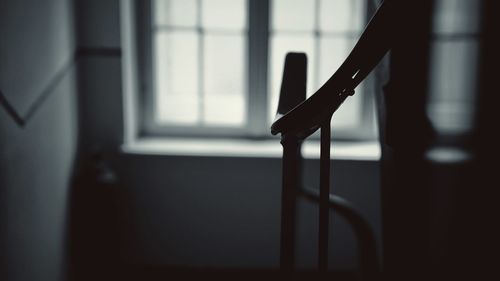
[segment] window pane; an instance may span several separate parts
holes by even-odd
[[[345,37],[322,37],[319,41],[320,47],[319,52],[320,58],[319,65],[319,86],[323,85],[337,70],[347,57],[356,42],[353,39]]]
[[[363,95],[364,95],[363,88],[363,84],[360,84],[356,89],[355,95],[348,97],[338,110],[334,114],[332,120],[332,125],[333,129],[351,129],[355,128],[361,124]]]
[[[288,52],[304,52],[307,56],[308,66],[307,77],[308,75],[307,90],[308,95],[312,94],[313,84],[311,78],[315,76],[314,69],[315,54],[314,49],[314,39],[313,35],[286,35],[276,34],[271,38],[270,61],[270,79],[269,112],[268,110],[270,121],[274,119],[276,112],[278,102],[285,57]]]
[[[361,31],[364,27],[364,17],[365,9],[364,5],[366,0],[321,0],[320,5],[320,11],[319,20],[320,30],[330,32],[338,32]]]
[[[442,0],[440,1],[436,1],[435,6],[435,13],[433,24],[433,31],[441,34],[472,33],[476,33],[479,31],[481,19],[479,18],[480,12],[478,12],[481,8],[481,1],[459,0]]]
[[[203,0],[201,4],[202,6],[202,26],[209,29],[218,29],[241,30],[246,28],[246,0]]]
[[[196,32],[157,32],[155,38],[155,55],[153,61],[155,68],[155,82],[157,113],[158,121],[162,122],[185,123],[195,123],[198,119],[198,67],[198,38]]]
[[[355,43],[355,40],[347,37],[324,37],[320,39],[320,55],[321,59],[319,63],[319,75],[320,85],[324,84],[337,70],[347,57]],[[334,115],[332,125],[336,129],[343,128],[348,129],[359,125],[361,121],[362,99],[362,84],[356,88],[356,94],[353,96],[347,98],[347,99]]]
[[[245,85],[244,80],[245,70],[245,49],[244,45],[245,41],[243,35],[212,35],[208,34],[205,38],[204,73],[204,120],[206,124],[213,125],[243,125],[246,117],[245,102]]]
[[[197,0],[155,0],[153,7],[155,15],[155,23],[158,25],[180,26],[185,27],[194,27],[197,22]]]
[[[473,109],[470,105],[475,103],[474,95],[476,87],[475,77],[469,73],[476,73],[478,62],[478,44],[476,40],[465,40],[447,41],[438,41],[433,43],[431,51],[432,61],[431,69],[430,94],[431,105],[428,110],[434,127],[442,133],[464,133],[472,127],[473,119]]]
[[[316,1],[308,0],[272,0],[272,30],[282,30],[305,31],[309,31],[313,30],[315,23],[315,5]]]

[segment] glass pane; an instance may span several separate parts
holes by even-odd
[[[312,31],[315,25],[315,5],[316,1],[308,0],[273,0],[271,9],[272,13],[272,30]]]
[[[186,123],[195,123],[198,119],[198,66],[198,38],[196,32],[157,32],[155,38],[155,54],[153,62],[155,67],[155,84],[157,112],[157,117],[160,122]]]
[[[205,0],[201,2],[202,8],[202,24],[205,28],[214,29],[218,29],[241,30],[246,28],[246,0]]]
[[[330,32],[339,32],[362,31],[364,27],[365,7],[365,0],[320,0],[320,30]]]
[[[354,129],[361,125],[362,119],[362,105],[364,92],[363,84],[360,84],[355,91],[355,95],[348,97],[338,110],[334,114],[332,120],[332,125],[333,129]]]
[[[197,22],[197,0],[155,0],[154,3],[153,8],[155,16],[155,23],[158,25],[180,26],[185,27],[194,27]]]
[[[470,73],[477,73],[478,55],[478,42],[474,40],[460,40],[458,41],[447,41],[437,42],[433,44],[432,49],[430,92],[430,96],[431,104],[429,108],[429,114],[436,129],[443,133],[462,133],[470,129],[472,125],[473,109],[473,105],[475,101],[476,85],[476,77]]]
[[[315,57],[314,46],[314,39],[313,35],[285,35],[277,34],[271,37],[270,62],[270,87],[269,106],[268,111],[271,122],[274,119],[276,112],[278,102],[285,57],[288,52],[303,52],[307,54],[308,67],[307,74],[308,78],[307,87],[307,93],[308,95],[312,94],[313,86],[313,77],[315,77],[314,68]]]
[[[355,40],[349,38],[343,37],[323,37],[319,40],[320,44],[319,55],[320,55],[319,66],[319,86],[323,85],[337,70],[347,57],[350,52],[355,44]]]
[[[324,37],[320,39],[320,50],[319,77],[320,85],[323,85],[337,70],[347,57],[355,43],[355,40],[344,37]],[[356,88],[356,95],[349,97],[334,115],[332,125],[337,129],[339,128],[348,129],[359,125],[361,121],[362,97],[361,99],[363,89],[361,85]]]
[[[481,1],[459,0],[443,0],[435,2],[435,11],[433,25],[434,32],[443,34],[464,33],[478,33],[480,26],[480,17]]]
[[[205,45],[204,66],[204,120],[206,124],[213,125],[228,125],[235,126],[244,124],[246,119],[245,98],[245,41],[243,35],[212,35],[208,34],[205,38],[204,47]]]

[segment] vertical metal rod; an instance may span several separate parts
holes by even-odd
[[[281,142],[283,146],[283,153],[282,184],[282,194],[281,225],[281,234],[280,257],[280,267],[283,272],[292,272],[293,270],[295,259],[295,250],[294,246],[295,242],[295,227],[296,205],[296,198],[298,191],[300,178],[300,164],[301,160],[300,147],[300,141],[294,136],[288,137],[284,136]]]
[[[329,206],[328,208],[330,191],[330,154],[331,132],[330,117],[322,124],[321,128],[320,161],[320,191],[319,214],[318,246],[318,268],[320,272],[326,272],[328,269],[328,242],[329,220]]]

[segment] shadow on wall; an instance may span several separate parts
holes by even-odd
[[[281,181],[281,158],[255,158],[140,155],[126,154],[119,156],[118,174],[121,182],[120,188],[128,209],[121,211],[125,223],[122,233],[121,256],[128,264],[230,269],[277,269],[279,264],[279,248]],[[373,227],[378,236],[380,228],[380,208],[378,184],[378,161],[347,161],[333,161],[333,187],[337,193],[353,201]],[[301,201],[299,213],[298,256],[298,269],[307,270],[316,267],[317,229],[317,206]],[[335,215],[332,219],[330,268],[334,270],[353,270],[356,266],[356,248],[352,232],[346,222]],[[306,184],[311,187],[318,187],[318,160],[307,160],[305,170]],[[364,177],[352,176],[360,174]]]
[[[114,280],[119,272],[119,240],[120,234],[118,229],[120,218],[118,213],[119,191],[115,173],[111,170],[103,156],[99,151],[87,159],[81,159],[83,164],[80,168],[79,173],[75,176],[73,190],[70,200],[71,204],[70,217],[71,257],[72,269],[71,273],[73,280]]]

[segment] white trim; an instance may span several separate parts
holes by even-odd
[[[134,0],[122,0],[120,3],[120,21],[121,37],[122,59],[122,83],[124,96],[123,100],[124,124],[124,144],[133,143],[138,135],[137,112],[136,106],[138,103],[136,92],[137,92],[137,77],[136,72],[137,68],[136,55],[136,41],[134,29],[135,28],[134,5]]]
[[[282,148],[278,138],[273,140],[255,140],[233,139],[216,139],[182,138],[143,138],[133,143],[129,143],[122,146],[122,152],[129,154],[158,155],[183,156],[236,157],[249,157],[282,158]],[[333,142],[331,149],[333,159],[354,160],[379,161],[381,153],[379,143],[374,141],[368,142]],[[302,151],[305,159],[319,159],[319,141],[310,140],[304,143]]]

